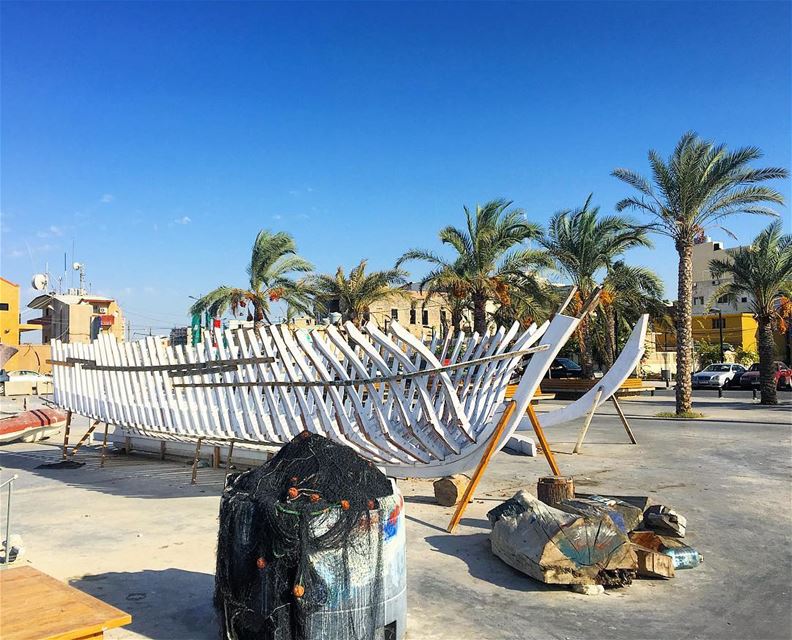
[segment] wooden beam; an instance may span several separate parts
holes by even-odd
[[[594,401],[591,408],[584,421],[584,423],[580,431],[574,448],[573,453],[578,454],[582,449],[583,442],[589,428],[593,416],[597,409],[603,390],[601,385],[597,390]]]
[[[196,446],[192,469],[191,484],[196,484],[197,476],[197,466],[199,461],[202,441],[204,437],[199,437],[196,442]]]
[[[528,416],[541,447],[553,474],[557,476],[562,476],[553,453],[547,441],[532,404],[529,404],[527,411]]]
[[[64,439],[62,447],[62,459],[66,460],[68,456],[67,450],[68,446],[70,432],[70,428],[72,416],[72,411],[68,410],[66,420],[64,428]]]
[[[618,414],[624,428],[632,444],[637,444],[637,441],[625,416],[614,393],[610,398]]]
[[[452,534],[466,509],[468,503],[472,497],[490,460],[496,451],[507,422],[515,410],[516,405],[513,400],[505,409],[477,467],[466,489],[448,526],[447,531]]]
[[[86,442],[89,436],[90,436],[101,421],[97,419],[93,422],[89,428],[74,447],[71,452],[70,457],[73,457],[81,446]]]
[[[107,422],[105,422],[103,439],[101,453],[100,467],[102,468],[105,466],[106,454],[107,439],[108,433],[108,426],[109,426]]]

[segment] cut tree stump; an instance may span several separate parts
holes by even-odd
[[[454,474],[456,475],[447,476],[433,482],[435,498],[438,504],[442,506],[455,506],[461,499],[470,481],[469,477],[463,474]]]
[[[572,477],[556,476],[546,476],[539,479],[537,483],[537,496],[539,500],[552,507],[556,507],[561,501],[574,498],[574,483]]]

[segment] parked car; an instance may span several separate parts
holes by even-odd
[[[561,357],[554,359],[547,373],[547,377],[555,379],[560,378],[578,378],[582,377],[582,367],[570,359]]]
[[[781,388],[792,389],[792,370],[784,363],[776,360],[773,364],[774,377],[777,388]],[[740,383],[742,388],[746,388],[758,387],[760,383],[760,376],[759,363],[753,363],[749,369],[741,378]]]
[[[27,370],[22,370],[8,371],[2,370],[0,373],[0,394],[5,394],[6,389],[6,385],[20,387],[17,383],[28,384],[34,386],[40,390],[51,389],[52,377],[35,371]]]
[[[705,388],[724,388],[737,386],[746,369],[743,365],[731,363],[714,363],[692,376],[692,385],[694,389]]]

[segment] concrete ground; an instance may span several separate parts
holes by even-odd
[[[538,583],[504,564],[489,552],[487,511],[521,488],[534,489],[537,478],[549,472],[545,458],[527,458],[502,452],[495,457],[456,534],[444,532],[453,510],[433,504],[431,481],[400,481],[405,496],[408,549],[408,639],[413,640],[451,639],[648,638],[786,639],[792,637],[792,483],[791,394],[781,394],[784,404],[777,409],[753,406],[749,392],[733,392],[719,401],[713,392],[696,392],[698,409],[715,419],[708,421],[676,421],[636,418],[631,423],[640,445],[632,446],[611,410],[605,409],[593,422],[581,455],[570,455],[579,425],[564,425],[548,434],[563,474],[573,475],[579,491],[646,496],[675,507],[688,518],[687,542],[704,554],[704,564],[669,581],[635,581],[632,586],[592,598]],[[197,640],[218,637],[211,602],[219,498],[224,473],[201,468],[197,485],[191,487],[189,466],[183,461],[160,461],[154,457],[113,455],[101,470],[97,452],[89,448],[77,454],[87,465],[75,470],[37,469],[38,465],[60,459],[57,436],[46,443],[5,445],[0,452],[3,479],[13,472],[19,474],[13,498],[12,531],[23,535],[26,562],[133,614],[132,625],[106,634],[110,639]],[[656,397],[625,401],[626,414],[650,416],[673,406],[666,391]]]

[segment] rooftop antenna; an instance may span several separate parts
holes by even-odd
[[[74,262],[72,266],[74,270],[79,272],[79,295],[85,295],[86,292],[85,287],[85,265],[78,262]]]

